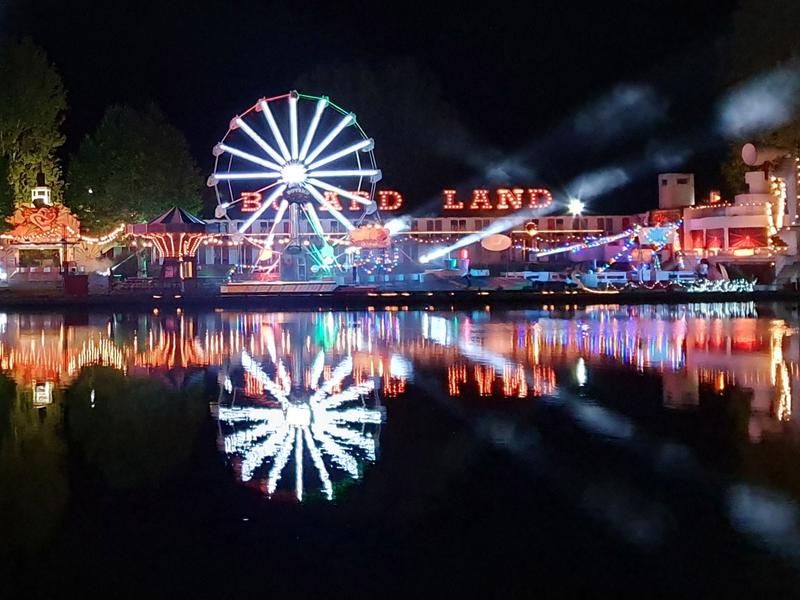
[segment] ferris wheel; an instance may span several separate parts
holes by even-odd
[[[228,211],[236,207],[243,220],[237,235],[260,247],[259,262],[273,263],[284,252],[291,254],[310,253],[316,264],[329,271],[335,267],[345,268],[342,261],[347,246],[366,220],[380,222],[375,199],[375,188],[382,175],[374,157],[374,140],[368,137],[356,120],[356,116],[333,103],[326,96],[313,96],[292,91],[283,95],[261,99],[243,113],[233,118],[225,135],[213,149],[215,160],[214,170],[207,183],[215,188],[218,204],[214,216],[234,221]],[[251,229],[267,210],[275,211],[267,236],[259,236]],[[342,231],[334,235],[324,230],[321,218],[325,213],[336,220]],[[300,227],[301,218],[308,223],[307,232]],[[345,206],[355,218],[345,215]]]

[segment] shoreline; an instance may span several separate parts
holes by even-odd
[[[682,304],[736,302],[800,302],[800,293],[789,290],[758,290],[750,292],[704,292],[632,291],[615,293],[574,291],[568,292],[537,292],[525,290],[475,290],[446,291],[394,291],[390,290],[354,292],[288,293],[264,295],[248,294],[235,295],[162,292],[156,291],[144,294],[72,296],[26,292],[9,292],[0,294],[0,309],[57,309],[86,310],[116,308],[128,309],[181,308],[248,310],[282,310],[305,311],[330,310],[397,310],[427,309],[432,310],[471,309],[490,307],[518,309],[523,308],[539,308],[551,305],[582,306],[597,304]]]

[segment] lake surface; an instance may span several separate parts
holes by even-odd
[[[679,306],[627,306],[553,307],[549,310],[449,312],[425,311],[273,313],[219,311],[202,313],[0,313],[0,587],[5,597],[124,595],[222,597],[429,595],[448,593],[476,597],[625,593],[646,597],[746,595],[796,597],[800,589],[800,331],[796,306],[741,303]]]

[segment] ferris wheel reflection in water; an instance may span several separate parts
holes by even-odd
[[[266,353],[257,359],[244,349],[234,355],[221,374],[221,396],[217,411],[220,446],[243,483],[257,488],[269,497],[293,496],[298,502],[315,495],[333,501],[337,489],[361,478],[366,466],[378,459],[380,427],[386,421],[386,413],[381,401],[382,393],[397,393],[411,375],[411,367],[403,358],[376,347],[377,339],[364,335],[358,323],[344,324],[329,313],[326,317],[270,323],[261,329]]]

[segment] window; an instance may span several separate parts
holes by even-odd
[[[661,179],[661,186],[663,187],[668,185],[668,179]]]
[[[580,228],[583,229],[588,229],[588,219],[584,218],[580,220]]]
[[[626,217],[622,217],[622,229],[624,230],[629,228],[631,223],[630,222],[630,218]]]
[[[441,232],[443,229],[443,219],[436,219],[434,225],[435,223],[435,230]]]
[[[466,219],[460,219],[458,223],[458,230],[461,231],[466,231],[467,227],[466,226]]]
[[[556,219],[556,228],[560,229],[563,228],[564,224],[564,220],[562,219]]]
[[[677,178],[677,184],[682,185],[688,185],[689,183],[689,178]]]
[[[458,229],[458,220],[453,219],[451,220],[450,221],[450,231],[457,231]]]
[[[262,222],[262,232],[268,233],[271,229],[273,225],[273,221],[269,220]]]
[[[333,233],[337,233],[341,230],[339,228],[340,224],[338,221],[334,220],[330,222],[329,232]]]
[[[220,247],[221,253],[221,264],[229,264],[229,247],[227,246],[222,246]]]
[[[432,220],[427,220],[426,225],[426,230],[429,231],[433,231],[434,229],[434,221]]]
[[[555,228],[555,219],[551,218],[547,220],[547,226],[548,230],[554,230]]]

